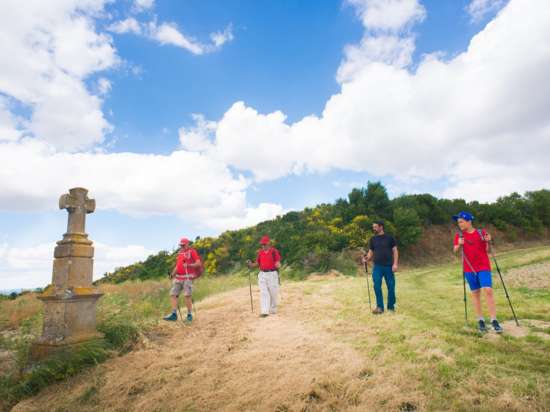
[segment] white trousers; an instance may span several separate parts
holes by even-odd
[[[260,298],[261,314],[274,314],[277,310],[279,282],[278,275],[277,271],[266,272],[260,271],[258,277],[258,283],[260,291]]]

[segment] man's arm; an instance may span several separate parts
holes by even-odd
[[[398,265],[399,255],[397,246],[395,246],[392,248],[393,258],[393,262],[392,271],[395,272],[398,270]]]
[[[276,248],[275,250],[275,260],[274,265],[275,263],[275,268],[279,269],[281,266],[281,257],[280,253]]]
[[[373,256],[373,252],[370,248],[365,256],[364,254],[363,257],[363,263],[368,263],[366,262],[372,261]]]
[[[170,275],[170,279],[173,279],[176,274],[177,266],[178,265],[174,265],[174,267]]]
[[[248,268],[250,268],[251,269],[259,266],[259,256],[258,256],[255,261],[248,259],[246,263],[247,263]]]

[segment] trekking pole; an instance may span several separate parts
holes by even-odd
[[[366,275],[367,286],[368,294],[369,308],[372,313],[371,295],[370,292],[369,278],[368,265],[368,264],[365,260],[364,265],[364,267]]]
[[[183,325],[185,326],[185,322],[183,317],[181,313],[179,302],[179,298],[178,296],[177,307],[178,313],[180,318]]]
[[[489,250],[494,262],[504,290],[507,299],[514,318],[515,322],[518,327],[520,326],[509,295],[500,270],[492,245],[492,242],[489,242]]]
[[[195,298],[191,297],[192,303],[192,307],[195,319],[196,317],[197,319],[196,311],[197,313],[195,304],[194,302],[194,299]]]
[[[468,322],[467,303],[466,284],[466,279],[464,271],[462,266],[463,280],[463,298],[464,302],[465,320],[465,324],[467,327]],[[467,262],[467,258],[465,257],[463,249],[462,250],[462,261],[466,260]],[[468,260],[468,264],[471,266]]]
[[[253,302],[252,293],[251,278],[251,274],[250,267],[248,272],[249,282],[249,288],[250,296],[251,312],[254,313]]]
[[[278,298],[279,304],[282,299],[282,295],[281,280],[281,274],[280,269],[277,269],[278,285],[279,285],[278,292]]]

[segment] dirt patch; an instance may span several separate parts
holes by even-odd
[[[533,289],[550,289],[550,261],[543,262],[509,270],[503,274],[505,278],[506,283],[513,287],[525,287]]]
[[[514,320],[505,321],[501,323],[504,330],[503,334],[519,338],[528,336],[529,335],[534,335],[540,337],[544,339],[550,339],[550,322],[539,320],[523,319],[519,321],[521,326],[517,326]]]
[[[528,326],[524,322],[520,323],[520,326],[517,326],[514,320],[506,321],[500,323],[504,330],[502,335],[507,335],[512,336],[518,338],[524,337],[528,335],[530,331]]]

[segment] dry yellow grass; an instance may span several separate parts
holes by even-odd
[[[495,285],[499,314],[506,331],[502,337],[492,332],[480,338],[472,327],[464,328],[460,265],[446,265],[397,273],[398,311],[378,316],[369,315],[364,278],[314,276],[312,281],[283,283],[283,296],[279,314],[262,320],[250,312],[248,287],[208,297],[197,304],[198,318],[189,327],[179,323],[165,323],[149,332],[133,352],[111,359],[67,382],[46,388],[37,396],[19,403],[13,411],[135,411],[402,411],[425,410],[546,411],[550,402],[549,312],[550,300],[548,289],[510,288],[522,325],[519,329],[514,327],[500,286]],[[506,255],[502,260],[503,270],[517,266],[520,259],[525,266],[537,264],[549,254],[548,249]],[[258,289],[254,287],[255,305],[258,309]],[[133,292],[139,297],[140,287]]]
[[[408,402],[419,408],[423,402],[423,396],[402,372],[378,367],[375,362],[335,337],[334,330],[327,329],[321,320],[324,313],[338,311],[339,304],[332,299],[331,289],[338,285],[331,282],[321,282],[319,292],[308,296],[303,294],[304,284],[293,283],[285,285],[285,301],[278,315],[261,319],[247,309],[247,289],[242,289],[207,299],[198,306],[198,320],[191,326],[185,327],[180,323],[163,325],[163,333],[153,333],[142,344],[140,349],[129,354],[109,361],[67,383],[50,387],[34,398],[21,402],[13,411],[52,410],[71,410],[80,404],[79,409],[83,411],[116,410],[204,410],[249,411],[261,410],[282,411],[338,410],[361,411],[378,407],[398,408]],[[89,396],[87,403],[81,401]]]
[[[40,314],[42,310],[42,303],[37,299],[35,293],[27,293],[14,300],[5,300],[0,302],[0,331],[4,329],[16,329],[21,326],[22,322]]]

